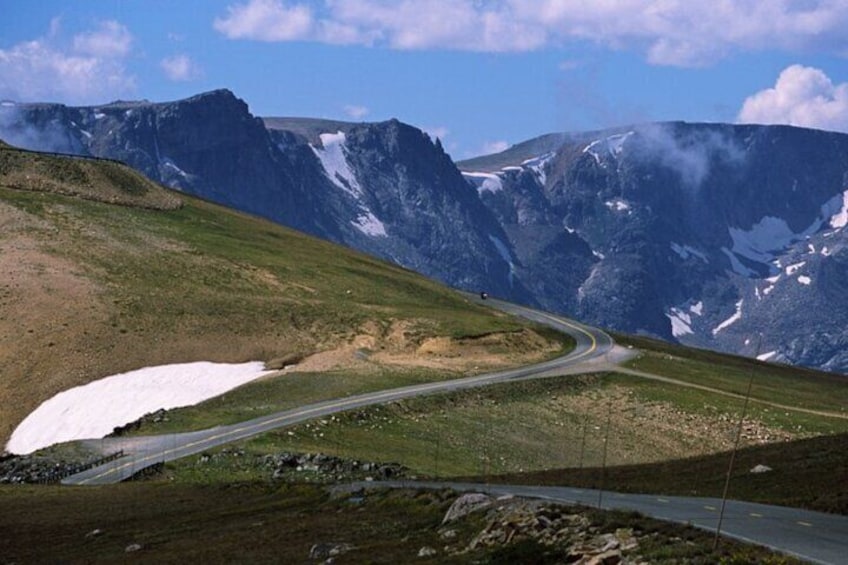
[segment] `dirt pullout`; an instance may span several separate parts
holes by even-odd
[[[482,371],[542,361],[560,351],[560,344],[550,341],[531,329],[464,338],[438,337],[425,337],[427,330],[425,321],[396,320],[384,327],[372,321],[362,325],[359,333],[342,346],[305,357],[301,362],[288,366],[287,371],[316,372],[341,369],[363,369],[369,366],[382,365],[401,367],[417,367],[457,372]]]

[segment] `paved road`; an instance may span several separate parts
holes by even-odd
[[[423,395],[451,391],[502,382],[556,375],[581,367],[594,368],[590,361],[602,359],[613,349],[613,341],[606,333],[562,317],[489,298],[485,304],[568,333],[575,338],[576,347],[565,356],[534,365],[454,380],[415,385],[325,401],[227,426],[222,426],[200,431],[166,435],[97,440],[95,445],[105,451],[114,452],[123,449],[126,455],[121,458],[66,478],[61,483],[72,485],[89,485],[115,483],[127,479],[138,471],[154,464],[177,459],[204,451],[214,447],[252,437],[268,431],[347,410]],[[469,300],[481,302],[480,298],[469,294]]]
[[[769,547],[811,562],[836,565],[848,563],[848,517],[784,507],[728,500],[721,527],[723,535]],[[721,506],[721,499],[628,494],[564,487],[522,486],[469,483],[399,481],[356,482],[350,485],[340,485],[335,489],[355,491],[364,488],[390,487],[395,488],[421,487],[426,488],[449,488],[460,491],[484,492],[496,496],[509,494],[588,506],[612,509],[632,510],[663,520],[689,524],[706,530],[715,531]]]

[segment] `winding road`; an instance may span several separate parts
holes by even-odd
[[[93,485],[115,483],[127,479],[146,467],[192,455],[225,444],[246,439],[266,432],[339,412],[418,396],[452,391],[504,382],[558,375],[583,368],[588,371],[594,368],[591,361],[605,358],[613,349],[613,339],[602,331],[565,318],[494,299],[488,299],[484,302],[494,308],[543,324],[571,335],[577,344],[567,355],[538,364],[453,380],[427,383],[368,393],[316,403],[235,424],[186,433],[124,438],[106,438],[96,443],[105,451],[116,452],[122,449],[126,455],[120,458],[65,478],[62,483],[68,485]],[[481,303],[481,298],[467,293],[468,300]]]
[[[422,395],[446,392],[504,382],[608,369],[611,364],[627,358],[627,353],[615,347],[612,338],[602,331],[562,317],[490,298],[484,302],[492,307],[551,327],[571,335],[576,341],[576,347],[567,355],[539,364],[453,380],[414,385],[320,402],[246,421],[238,424],[179,434],[97,440],[104,450],[113,451],[124,450],[124,457],[66,478],[62,482],[69,485],[95,485],[119,482],[152,465],[185,457],[225,444],[245,439],[273,430],[343,411]],[[835,564],[848,562],[848,517],[737,501],[727,501],[721,534],[766,546],[814,563]],[[628,494],[574,488],[438,482],[387,482],[338,485],[338,489],[402,487],[446,488],[549,499],[558,502],[637,511],[656,518],[688,524],[715,531],[721,499]],[[469,300],[480,303],[480,297],[468,294]]]

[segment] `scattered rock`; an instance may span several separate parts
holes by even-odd
[[[100,457],[83,461],[71,461],[46,455],[37,455],[33,454],[17,456],[4,456],[0,461],[0,484],[47,483],[55,483],[68,476],[90,468],[96,465],[119,457],[122,453],[116,453],[106,457]]]
[[[758,464],[749,471],[750,473],[755,474],[767,473],[773,470],[772,468],[762,464]]]
[[[131,553],[139,551],[144,547],[141,544],[137,543],[132,543],[125,548],[125,552],[127,553]]]
[[[435,549],[428,546],[424,546],[419,549],[418,556],[420,558],[433,557],[437,552]]]
[[[408,472],[407,467],[394,463],[365,462],[353,459],[345,459],[320,453],[314,454],[303,454],[281,453],[274,455],[266,455],[261,457],[261,465],[273,468],[272,478],[278,480],[294,479],[300,481],[304,479],[303,473],[313,474],[316,481],[336,482],[370,478],[387,479],[405,476]]]
[[[619,563],[635,563],[640,562],[635,552],[640,545],[632,529],[620,528],[612,532],[599,531],[597,527],[592,527],[589,519],[582,514],[572,513],[572,509],[536,500],[516,499],[489,501],[489,506],[479,506],[475,509],[487,508],[487,524],[465,547],[446,546],[445,551],[453,555],[459,555],[469,551],[486,548],[494,548],[524,541],[532,541],[545,546],[557,546],[568,552],[565,562],[586,565],[615,565]],[[476,497],[479,504],[484,504],[484,499]],[[474,507],[466,502],[465,507]]]
[[[129,432],[137,430],[145,424],[166,422],[169,421],[166,409],[159,409],[154,412],[148,413],[136,420],[128,423],[124,425],[115,427],[111,433],[106,437],[119,437],[124,435]]]
[[[456,499],[446,513],[441,524],[445,524],[463,517],[478,510],[491,506],[493,499],[487,495],[480,493],[469,493],[463,495]]]
[[[321,543],[315,544],[310,548],[309,558],[315,560],[324,560],[341,555],[354,549],[353,545],[346,543]]]
[[[87,533],[85,536],[86,539],[91,539],[97,537],[98,537],[104,533],[104,530],[97,528]]]
[[[458,534],[457,530],[452,529],[448,529],[441,532],[440,537],[445,540],[452,540],[456,538]]]

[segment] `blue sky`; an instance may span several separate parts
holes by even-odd
[[[848,132],[848,0],[343,0],[118,0],[2,1],[5,16],[0,20],[0,98],[21,101],[47,101],[79,106],[120,99],[174,100],[216,88],[230,88],[258,116],[304,116],[376,122],[395,117],[441,137],[447,150],[458,159],[498,149],[544,133],[590,129],[656,120],[782,123]]]

